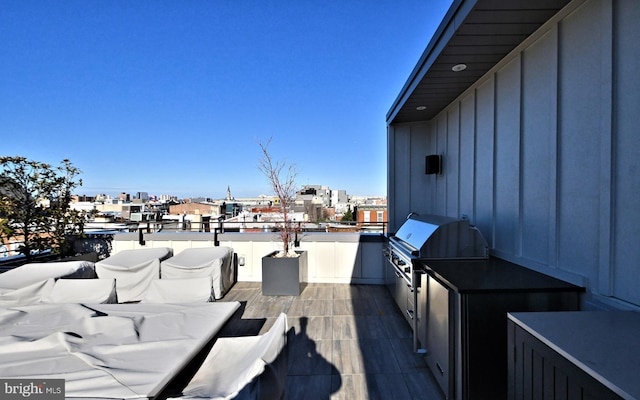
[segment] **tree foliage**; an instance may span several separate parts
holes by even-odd
[[[29,160],[24,157],[14,156],[12,157],[0,157],[0,237],[4,240],[23,243],[19,250],[29,260],[34,252],[50,249],[55,253],[63,255],[68,251],[70,237],[82,232],[82,219],[79,211],[70,209],[72,190],[82,185],[82,181],[76,177],[81,173],[67,158],[61,162],[60,166],[54,167],[46,163]]]
[[[289,211],[295,202],[297,170],[294,165],[288,165],[283,161],[278,161],[274,160],[268,150],[268,147],[271,142],[271,138],[265,143],[259,142],[263,157],[260,161],[258,168],[267,178],[275,194],[279,201],[283,216],[283,222],[280,228],[280,232],[283,248],[282,255],[286,256],[290,256],[290,245],[293,240],[296,229],[289,216]]]
[[[351,221],[355,221],[354,216],[352,211],[350,205],[348,205],[347,211],[343,213],[343,215],[341,219],[341,221],[346,221],[344,222]]]

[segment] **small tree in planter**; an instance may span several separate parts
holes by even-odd
[[[279,229],[283,250],[262,257],[262,295],[299,295],[302,289],[302,285],[307,279],[307,251],[294,251],[291,245],[297,232],[298,226],[289,218],[289,208],[294,202],[296,189],[295,182],[298,173],[293,165],[287,166],[283,161],[275,162],[267,149],[271,139],[264,144],[259,143],[263,156],[258,167],[268,179],[271,186],[280,203],[283,215],[283,221]]]
[[[260,171],[266,176],[275,194],[279,201],[282,212],[283,218],[282,226],[279,227],[280,237],[282,242],[283,250],[278,253],[277,257],[296,257],[299,255],[293,250],[291,245],[299,227],[289,218],[289,209],[294,204],[296,193],[296,185],[297,171],[294,165],[288,165],[283,161],[274,161],[269,153],[268,148],[271,138],[266,143],[258,142],[264,157],[260,160],[259,167]]]

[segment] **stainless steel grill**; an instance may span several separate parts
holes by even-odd
[[[408,321],[412,326],[414,334],[414,348],[418,351],[418,311],[417,296],[420,284],[420,274],[423,273],[422,263],[429,260],[474,259],[488,259],[488,244],[477,228],[470,225],[468,220],[442,216],[430,215],[421,216],[415,213],[410,213],[405,221],[395,234],[390,234],[383,253],[390,267],[387,282],[389,288]]]
[[[412,212],[395,234],[388,235],[388,243],[383,252],[390,262],[401,273],[406,276],[407,282],[414,284],[411,276],[417,265],[426,260],[475,259],[488,259],[488,244],[478,229],[470,225],[467,219],[457,219],[449,217],[431,215],[421,216]]]

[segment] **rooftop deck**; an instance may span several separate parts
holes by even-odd
[[[281,311],[288,315],[289,327],[288,358],[289,362],[286,399],[416,399],[439,400],[444,398],[422,357],[412,352],[411,328],[403,318],[385,286],[313,283],[307,284],[300,296],[262,296],[259,282],[238,282],[221,301],[240,301],[242,305],[240,310],[221,332],[221,336],[253,335],[266,332]]]

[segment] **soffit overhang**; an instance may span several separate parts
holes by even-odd
[[[433,118],[527,38],[571,1],[569,0],[455,0],[448,11],[386,116],[387,124],[423,121],[427,121]],[[459,72],[453,72],[452,67],[459,64],[466,64],[466,69]],[[418,111],[417,107],[427,107]]]

